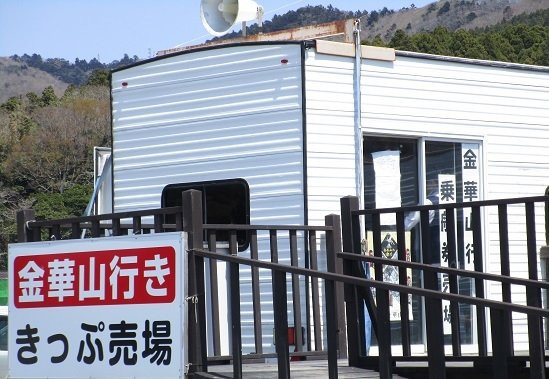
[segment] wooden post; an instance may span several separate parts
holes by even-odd
[[[443,326],[442,313],[442,300],[434,298],[425,297],[425,308],[427,347],[428,362],[429,368],[429,379],[445,379],[446,375]],[[425,210],[420,212],[421,226],[421,240],[423,256],[423,263],[428,264],[433,264],[433,255],[437,253],[431,251],[430,240],[429,217],[429,211]],[[439,290],[437,273],[424,271],[424,288],[436,291],[440,291]]]
[[[204,259],[193,254],[188,254],[188,284],[186,297],[193,300],[187,302],[188,308],[188,346],[189,372],[207,372],[207,352],[206,329],[205,302],[206,300],[204,286]],[[189,249],[203,249],[203,224],[202,201],[202,192],[195,190],[189,190],[182,193],[182,208],[183,230],[187,232],[188,244]]]
[[[365,339],[361,336],[360,319],[360,313],[363,308],[357,298],[356,287],[350,284],[344,284],[344,293],[346,308],[348,343],[347,341],[349,366],[359,366],[360,360],[360,352],[365,350]],[[348,196],[340,199],[341,207],[341,218],[343,241],[343,251],[354,253],[360,252],[360,233],[357,241],[356,234],[357,230],[353,226],[352,211],[358,210],[358,197]],[[357,263],[348,261],[344,261],[343,268],[345,275],[352,275],[353,272],[352,265]]]
[[[17,243],[28,242],[33,242],[33,235],[31,231],[27,226],[27,222],[35,220],[35,211],[31,209],[22,210],[18,211],[16,215],[17,225]]]
[[[326,306],[327,330],[328,354],[328,363],[329,379],[336,379],[338,376],[338,369],[337,364],[338,354],[338,350],[342,348],[340,342],[344,326],[338,325],[338,316],[341,312],[339,299],[337,298],[336,283],[327,279],[325,288]],[[340,219],[338,215],[331,214],[325,217],[325,222],[326,226],[330,226],[334,229],[326,232],[326,244],[327,266],[328,272],[337,273],[337,253],[341,251],[341,236]]]

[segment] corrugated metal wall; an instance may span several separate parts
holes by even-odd
[[[484,152],[484,199],[490,199],[542,195],[549,182],[549,154],[541,152],[541,146],[549,144],[549,77],[547,73],[405,57],[397,57],[396,62],[369,62],[363,66],[363,126],[366,132],[386,133],[441,138],[470,139],[482,141]],[[509,217],[511,275],[527,277],[525,220],[524,209],[512,209],[513,216]],[[485,225],[488,250],[485,255],[486,269],[490,272],[499,274],[499,239],[497,225],[497,208],[488,208]],[[522,350],[527,349],[527,333],[525,316],[515,315],[515,348]],[[537,234],[538,246],[544,241],[543,228],[543,209],[537,208],[538,222]],[[525,291],[513,286],[513,301],[525,303]],[[501,292],[499,285],[492,284],[487,289],[489,297],[498,298]]]
[[[244,177],[250,185],[252,223],[302,224],[304,220],[301,61],[300,45],[277,44],[229,47],[195,52],[166,58],[116,72],[113,76],[114,211],[159,207],[161,190],[168,184]],[[492,199],[542,194],[548,182],[549,154],[544,154],[549,138],[549,75],[545,73],[401,56],[394,62],[362,61],[362,124],[364,134],[481,142],[483,151],[484,199]],[[307,180],[309,224],[322,224],[327,213],[339,213],[339,197],[355,194],[353,111],[353,59],[317,54],[311,48],[306,55]],[[512,274],[522,276],[527,273],[525,236],[523,232],[524,209],[511,209],[510,225]],[[486,258],[488,272],[499,273],[499,251],[495,209],[487,212],[486,233],[489,240]],[[243,292],[244,351],[252,351],[251,302],[249,294]],[[270,318],[270,274],[261,271],[263,312]],[[517,323],[515,341],[518,349],[526,347],[525,321],[521,318]],[[272,318],[264,321],[264,346],[271,346]],[[543,244],[542,209],[537,209],[539,222],[537,230],[539,245]],[[249,288],[249,272],[242,272],[242,288]],[[524,301],[524,291],[515,289],[513,301]],[[498,299],[499,287],[489,286],[488,295]]]
[[[314,50],[308,50],[306,57],[306,85],[307,175],[309,224],[323,225],[325,215],[332,213],[340,214],[339,198],[350,195],[356,195],[355,176],[354,112],[353,97],[353,61],[349,58],[316,54]]]
[[[437,139],[474,140],[482,143],[484,154],[484,200],[535,195],[542,195],[549,182],[549,155],[546,151],[549,141],[549,73],[399,56],[395,62],[364,60],[362,66],[362,125],[364,133],[370,135],[421,137]],[[340,196],[354,194],[353,89],[353,59],[319,54],[309,51],[306,59],[307,129],[307,144],[309,219],[311,223],[320,223],[325,210],[330,212],[338,210]],[[511,209],[510,226],[512,275],[527,276],[526,237],[524,233],[524,209]],[[486,215],[486,235],[489,241],[485,259],[488,272],[499,273],[499,250],[497,230],[497,209],[490,209]],[[515,341],[517,350],[527,348],[525,318],[519,315],[516,320]],[[544,243],[543,210],[540,206],[536,209],[538,220],[537,234],[538,246]],[[525,302],[525,292],[514,287],[513,301]],[[497,298],[501,296],[499,286],[493,285],[487,288],[489,297]]]
[[[240,178],[248,182],[250,190],[250,216],[252,224],[304,224],[301,44],[274,44],[270,45],[238,46],[205,50],[161,59],[113,73],[114,208],[116,212],[160,207],[162,190],[167,184]],[[253,351],[253,323],[250,270],[241,268],[242,302],[243,348],[244,353]],[[264,345],[268,351],[272,346],[273,319],[272,314],[271,279],[269,271],[260,271],[260,279],[263,291],[262,297]],[[261,259],[270,259],[266,237],[259,237]],[[228,339],[222,339],[227,344],[221,353],[228,354]],[[227,322],[228,317],[222,314],[219,320]],[[284,251],[280,261],[285,261]]]

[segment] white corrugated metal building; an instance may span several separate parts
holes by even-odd
[[[249,222],[253,224],[321,224],[328,213],[339,213],[339,198],[357,193],[357,172],[363,172],[366,204],[374,206],[394,201],[375,185],[382,180],[377,152],[389,152],[400,173],[400,200],[403,205],[422,203],[428,194],[428,181],[441,175],[452,175],[459,190],[455,199],[462,201],[466,195],[461,157],[465,151],[472,151],[477,159],[477,186],[474,200],[542,195],[549,181],[549,156],[546,149],[549,142],[549,68],[462,59],[363,47],[361,63],[360,118],[364,148],[364,168],[357,170],[355,142],[355,62],[353,45],[320,41],[246,43],[191,50],[148,60],[112,72],[113,139],[113,211],[118,212],[167,206],[166,187],[218,183],[239,179],[249,193]],[[512,275],[527,276],[525,235],[520,227],[524,210],[516,209],[510,218]],[[242,298],[243,349],[254,349],[249,270],[241,268]],[[487,244],[484,248],[487,272],[499,273],[498,229],[489,226],[498,216],[495,210],[485,213]],[[527,348],[526,320],[517,319],[514,341],[517,349]],[[270,274],[261,271],[263,312],[270,313]],[[272,347],[272,320],[264,323],[264,347]],[[487,287],[487,297],[500,298],[499,287]],[[525,303],[525,292],[515,292],[512,300]],[[423,338],[419,327],[415,341],[421,350]],[[543,228],[537,227],[539,246],[544,241]],[[468,337],[473,345],[475,335],[473,326]],[[543,211],[536,213],[542,226]]]

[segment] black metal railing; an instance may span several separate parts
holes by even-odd
[[[238,272],[238,265],[245,265],[257,269],[261,268],[273,271],[273,297],[275,321],[275,330],[286,330],[288,323],[288,314],[286,292],[286,274],[306,276],[326,280],[325,288],[327,323],[327,337],[329,378],[337,378],[338,328],[337,316],[339,303],[335,290],[336,283],[343,283],[354,287],[375,288],[378,299],[382,296],[388,298],[389,291],[397,291],[401,293],[421,296],[436,302],[443,300],[454,301],[490,309],[493,324],[501,325],[505,312],[515,312],[522,313],[534,318],[549,317],[549,311],[535,306],[515,304],[452,293],[445,293],[433,288],[421,288],[400,284],[386,282],[338,273],[336,268],[337,260],[342,259],[348,262],[367,261],[382,265],[393,265],[423,270],[429,273],[446,273],[450,275],[468,275],[477,279],[500,281],[508,284],[532,286],[549,289],[549,283],[543,283],[532,280],[500,276],[452,268],[443,268],[414,262],[396,261],[379,257],[370,257],[351,253],[339,252],[337,239],[339,233],[335,230],[324,229],[327,233],[328,244],[327,253],[328,266],[326,271],[321,271],[277,263],[276,258],[269,262],[239,256],[235,254],[223,254],[205,249],[193,249],[189,252],[197,257],[226,262],[232,265],[232,272]],[[287,333],[276,333],[276,339],[279,378],[289,378],[289,362]],[[380,355],[376,360],[378,364],[381,378],[391,378],[392,357],[386,353],[391,350],[391,341],[380,337]],[[242,357],[239,349],[240,333],[239,325],[233,325],[232,331],[233,349],[233,376],[242,377]],[[500,378],[508,376],[505,370],[508,364],[501,359],[506,356],[501,352],[502,338],[493,339],[494,355],[494,377]],[[441,371],[439,363],[433,368],[429,367],[429,377],[445,378],[444,358]],[[327,219],[327,225],[337,225],[340,221],[338,215],[329,215]],[[231,280],[231,296],[238,296],[238,280]],[[239,301],[232,301],[231,310],[232,314],[239,314]],[[378,322],[386,311],[378,305]],[[348,335],[349,350],[357,337]],[[444,347],[442,343],[441,350],[444,357]],[[236,240],[234,240],[233,252],[236,247]],[[502,364],[503,370],[495,364]],[[388,299],[383,303],[388,305]]]
[[[541,305],[541,289],[549,289],[549,283],[539,281],[536,236],[535,203],[546,203],[549,198],[544,196],[525,198],[367,210],[358,210],[358,198],[350,197],[342,198],[343,250],[349,252],[337,255],[344,261],[344,273],[348,275],[364,277],[363,262],[369,262],[375,266],[375,277],[370,286],[375,289],[375,303],[371,291],[360,291],[355,287],[347,285],[345,291],[350,365],[377,365],[381,375],[384,379],[393,375],[395,360],[419,360],[411,355],[410,324],[407,316],[408,306],[408,296],[400,296],[401,319],[400,324],[402,356],[393,357],[389,305],[389,290],[377,284],[383,281],[382,266],[399,266],[398,293],[409,293],[407,279],[402,273],[409,269],[419,270],[422,275],[421,289],[415,293],[424,298],[427,354],[423,359],[428,361],[429,378],[446,378],[446,361],[489,361],[494,378],[508,378],[512,359],[530,362],[530,378],[545,378],[545,353],[543,349],[542,317],[548,317]],[[523,212],[518,212],[524,219],[522,226],[525,230],[524,259],[527,263],[528,279],[510,277],[508,206],[518,206]],[[500,267],[500,275],[483,273],[483,213],[487,207],[497,207]],[[470,209],[474,251],[474,271],[462,269],[458,258],[457,229],[454,210]],[[459,304],[472,304],[476,307],[477,354],[464,356],[461,349]],[[446,218],[448,267],[441,267],[432,250],[433,231],[429,227],[429,212],[445,210]],[[405,215],[419,211],[421,221],[419,227],[422,262],[407,262],[403,253],[407,248],[404,236],[405,230]],[[382,214],[395,214],[398,251],[398,260],[382,258],[380,218]],[[518,312],[527,315],[529,349],[528,356],[514,358],[512,312]],[[363,301],[367,304],[372,317],[380,355],[374,359],[366,357],[361,322]],[[451,326],[450,341],[452,348],[452,356],[446,356],[443,323],[442,299],[450,301]],[[374,256],[361,255],[361,216],[366,229],[372,231]],[[484,300],[486,281],[501,283],[502,301]],[[526,294],[526,305],[520,305],[521,310],[516,309],[511,297],[511,285],[524,286]],[[474,293],[464,294],[460,292],[458,284],[465,278],[470,278],[474,283]],[[492,355],[488,356],[486,308],[490,309],[490,318],[492,345]],[[438,277],[446,274],[449,280],[448,293],[442,292]]]
[[[235,368],[235,378],[241,373],[242,360],[261,361],[283,354],[293,359],[324,358],[328,357],[327,342],[322,330],[329,315],[321,302],[322,285],[316,276],[292,274],[287,278],[277,274],[272,277],[273,292],[286,296],[286,285],[291,290],[291,299],[273,301],[275,330],[288,330],[288,324],[294,332],[293,351],[289,353],[287,333],[274,333],[274,341],[262,335],[267,311],[261,309],[261,283],[258,267],[252,266],[251,273],[254,351],[243,355],[240,300],[240,270],[238,265],[228,264],[229,280],[228,286],[230,302],[228,310],[220,309],[217,259],[212,259],[206,264],[200,255],[188,255],[188,297],[194,300],[188,304],[189,334],[188,332],[189,373],[207,371],[209,365],[232,361]],[[324,262],[328,251],[341,251],[339,219],[329,221],[335,223],[322,226],[268,225],[237,225],[203,224],[202,200],[200,191],[191,190],[183,192],[182,206],[54,220],[35,220],[34,210],[25,210],[18,213],[18,241],[22,242],[103,237],[181,231],[188,232],[188,249],[205,249],[218,254],[220,258],[239,255],[258,262],[265,260],[272,263],[278,263],[279,259],[289,262],[290,267],[318,270],[320,261]],[[328,312],[336,312],[337,357],[344,358],[347,352],[343,301],[343,288],[339,284],[336,288],[339,306],[332,303]],[[230,320],[231,344],[228,355],[221,355],[220,320]],[[237,235],[241,235],[243,231],[247,234],[248,248],[242,252]],[[287,303],[291,305],[291,322],[282,316],[282,308],[286,309]],[[211,318],[209,328],[205,325],[207,318]],[[276,349],[264,349],[264,343]],[[208,351],[208,340],[213,348]],[[342,270],[341,265],[336,268]]]
[[[278,374],[280,378],[289,377],[290,358],[325,355],[330,362],[330,370],[337,370],[337,358],[346,356],[346,341],[343,308],[342,288],[338,291],[334,283],[328,282],[324,283],[324,310],[320,304],[318,273],[324,271],[318,271],[318,237],[320,233],[325,234],[325,247],[328,271],[337,272],[336,261],[329,258],[335,258],[335,252],[341,251],[339,216],[327,216],[325,226],[236,225],[221,225],[203,224],[208,236],[208,249],[200,248],[191,250],[197,262],[204,265],[203,258],[209,258],[210,279],[218,276],[215,271],[218,260],[229,263],[230,281],[229,285],[231,325],[231,357],[234,377],[242,377],[242,358],[263,358],[274,357],[278,358]],[[247,265],[251,268],[255,353],[243,356],[242,352],[240,272],[240,265]],[[275,269],[272,273],[272,303],[274,322],[275,353],[264,353],[262,345],[262,313],[260,307],[259,268]],[[211,306],[213,319],[214,355],[219,355],[218,341],[219,315],[213,311],[217,301],[214,287],[216,283],[209,282],[212,289]],[[246,230],[250,237],[250,249],[249,256],[238,255],[237,231]],[[220,231],[229,231],[228,254],[217,251],[215,235]],[[268,236],[269,260],[259,259],[259,250],[258,235],[261,231]],[[281,235],[287,235],[289,246],[289,264],[280,264]],[[288,304],[291,304],[291,309],[294,337],[295,352],[289,353],[288,326]],[[300,290],[302,281],[309,284],[310,289],[304,298],[310,298],[310,304],[306,304],[307,313],[306,320],[301,319],[303,305]],[[298,237],[300,234],[309,257],[309,264],[299,263]],[[322,315],[326,318],[327,338],[322,337]],[[287,297],[287,285],[291,286],[291,302]],[[312,324],[307,323],[307,327],[303,326],[309,318],[313,320]],[[308,336],[306,343],[302,333],[303,329]],[[204,278],[200,276],[197,280],[203,282]],[[290,274],[290,281],[287,280],[286,274]]]
[[[81,238],[83,229],[89,237],[172,231],[186,231],[188,240],[188,298],[194,299],[188,305],[188,350],[189,374],[208,371],[208,367],[220,360],[232,360],[234,377],[242,376],[242,360],[277,357],[279,377],[289,377],[290,357],[324,355],[328,357],[330,378],[337,378],[337,358],[348,355],[349,365],[376,368],[382,378],[391,378],[398,360],[427,361],[430,378],[445,378],[449,361],[472,361],[476,364],[488,364],[492,376],[498,378],[512,377],[511,365],[529,363],[529,375],[533,378],[545,378],[545,356],[543,348],[542,317],[549,317],[549,311],[541,307],[541,289],[549,290],[549,284],[538,280],[535,203],[548,203],[549,197],[541,197],[371,210],[359,210],[357,198],[348,197],[341,200],[342,228],[338,215],[327,215],[324,226],[230,225],[203,224],[201,192],[191,190],[183,193],[182,207],[178,207],[49,221],[36,221],[31,210],[18,213],[18,241],[23,242],[57,239]],[[222,357],[219,329],[220,313],[216,267],[219,262],[226,262],[230,273],[229,290],[231,300],[229,305],[231,342],[230,356]],[[524,255],[529,277],[525,278],[511,277],[509,217],[510,206],[521,209],[517,217],[524,217]],[[251,271],[254,346],[253,354],[242,354],[241,297],[241,268],[248,266]],[[424,299],[427,355],[413,357],[408,314],[408,294]],[[449,267],[441,267],[432,260],[429,224],[429,211],[446,210],[446,220]],[[274,321],[275,353],[264,351],[262,326],[265,322],[261,308],[260,269],[271,271],[272,301]],[[500,274],[483,272],[483,218],[497,215],[500,267]],[[464,254],[459,241],[459,226],[453,211],[471,208],[471,227],[475,252],[474,270],[464,270],[458,258]],[[476,308],[477,354],[468,356],[462,353],[460,305],[467,304]],[[424,260],[412,262],[406,260],[405,216],[411,212],[419,212],[420,250]],[[395,214],[398,260],[381,257],[381,214]],[[527,316],[529,352],[527,356],[514,356],[512,311]],[[389,295],[391,291],[400,293],[400,341],[402,356],[393,356],[393,335],[389,313]],[[366,355],[364,332],[364,304],[369,309],[380,355],[373,357]],[[452,331],[446,342],[442,325],[442,300],[450,302]],[[502,295],[501,301],[484,298],[486,283],[500,283]],[[374,256],[361,255],[363,229],[371,232]],[[382,272],[384,265],[400,268],[397,283],[384,281]],[[287,329],[290,303],[295,335],[295,352],[290,353]],[[522,286],[526,293],[526,305],[513,302],[511,286]],[[319,268],[319,237],[325,235],[326,269]],[[248,233],[249,249],[239,253],[238,232]],[[405,273],[408,268],[419,272],[421,280],[409,286]],[[462,280],[471,280],[475,290],[466,295],[459,290]],[[488,353],[486,309],[489,309],[492,354]],[[439,277],[443,274],[449,277],[449,292],[440,291]],[[367,279],[364,262],[375,265],[375,278]],[[218,236],[229,235],[226,252],[219,250]],[[207,335],[207,300],[213,325]],[[451,343],[452,355],[445,355],[445,342]],[[208,259],[209,283],[205,280],[205,259]],[[322,286],[324,290],[324,307],[319,300]],[[320,332],[324,317],[326,337]],[[212,341],[213,349],[208,353],[208,338]],[[307,337],[305,344],[300,334],[303,329]],[[303,305],[306,310],[305,320],[301,318]],[[168,214],[175,223],[165,223]],[[489,207],[497,208],[497,212],[485,211]],[[288,264],[282,264],[281,250]],[[287,299],[290,285],[292,301]],[[279,246],[287,237],[287,246]],[[306,294],[300,294],[303,282]],[[211,295],[206,297],[207,286]]]
[[[232,225],[204,224],[203,227],[208,237],[208,250],[212,252],[219,252],[216,235],[220,232],[229,232],[229,240],[226,252],[231,255],[238,255],[236,235],[240,231],[246,231],[249,239],[249,252],[244,252],[253,260],[260,260],[259,251],[263,249],[263,255],[268,252],[268,257],[262,258],[278,264],[279,258],[280,244],[287,240],[290,266],[318,269],[319,242],[317,237],[321,234],[330,234],[334,227],[328,226]],[[306,356],[323,352],[322,319],[323,314],[321,308],[319,292],[320,288],[317,279],[306,276],[290,275],[292,314],[292,330],[295,334],[294,343],[296,356]],[[264,354],[263,343],[260,279],[258,267],[251,266],[251,273],[254,347],[254,360]],[[213,337],[213,356],[222,359],[220,346],[219,305],[217,260],[211,259],[208,266],[210,282],[208,283],[211,290],[210,303],[212,322],[211,333]],[[239,272],[230,267],[231,288],[237,288]],[[341,335],[341,345],[345,348],[345,338]],[[263,240],[263,246],[260,250],[261,242],[258,242],[258,234]],[[338,316],[343,327],[343,313]],[[305,293],[301,294],[301,283],[305,288]],[[303,308],[305,312],[305,319],[302,319]],[[347,349],[342,349],[344,355]],[[232,328],[240,326],[234,324]]]
[[[18,220],[18,242],[36,242],[44,240],[79,239],[83,236],[90,237],[118,236],[131,234],[138,234],[159,233],[169,231],[183,231],[183,207],[171,207],[138,211],[126,212],[52,220],[35,220],[35,213],[32,209],[20,211],[17,216]],[[175,224],[164,223],[164,218],[169,215],[175,216]],[[144,223],[142,219],[152,219],[154,223]]]

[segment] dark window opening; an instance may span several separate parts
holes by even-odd
[[[165,187],[162,194],[162,207],[181,206],[182,202],[182,193],[187,190],[194,189],[202,192],[203,221],[207,224],[250,224],[250,211],[249,188],[247,182],[242,179],[227,180],[203,182],[172,184]],[[237,238],[240,252],[244,250],[248,247],[248,233],[245,231],[237,231]],[[224,242],[229,242],[229,231],[217,231],[216,234],[217,241]],[[175,215],[166,216],[166,223],[175,223]]]

